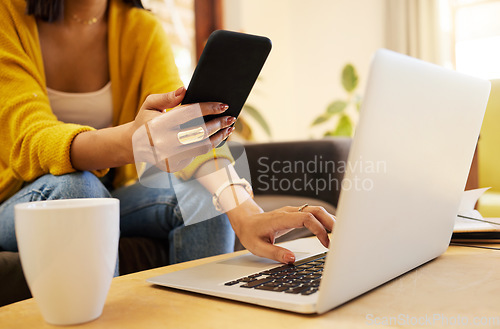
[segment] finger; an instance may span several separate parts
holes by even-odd
[[[267,241],[262,241],[257,244],[252,252],[253,253],[258,256],[267,258],[275,260],[282,263],[289,264],[295,262],[295,255],[289,250],[279,246],[274,245]]]
[[[219,114],[226,111],[229,107],[228,105],[223,103],[217,102],[203,102],[205,103],[200,103],[201,111],[201,112],[203,116],[214,115]]]
[[[220,103],[212,102],[206,103],[199,103],[184,105],[178,107],[166,113],[172,116],[172,122],[176,125],[186,124],[188,126],[196,126],[205,125],[204,121],[202,117],[208,115],[213,115],[220,114],[224,112],[228,109],[228,105]]]
[[[188,150],[193,150],[198,155],[206,153],[212,149],[217,147],[220,143],[226,139],[231,135],[235,128],[233,127],[229,127],[222,130],[219,130],[216,134],[212,135],[209,139],[205,139],[201,141],[189,144],[183,145],[182,148]]]
[[[218,146],[234,132],[235,128],[233,127],[230,127],[220,130],[209,138],[201,141],[183,145],[178,149],[181,151],[177,152],[184,155],[188,155],[194,157],[201,155],[203,155],[207,153]]]
[[[183,86],[175,91],[170,92],[161,94],[152,94],[147,97],[144,103],[145,110],[146,109],[160,111],[164,110],[162,109],[172,108],[180,104],[185,94],[186,89]]]
[[[234,132],[235,128],[233,127],[229,127],[227,128],[222,130],[218,132],[209,138],[211,144],[213,148],[216,148],[218,146]]]
[[[329,232],[333,231],[333,227],[335,222],[335,217],[326,211],[323,207],[319,206],[308,206],[301,211],[306,212],[308,212],[314,215],[314,216]]]
[[[310,232],[317,236],[320,242],[327,248],[329,244],[329,238],[325,228],[322,223],[317,220],[313,214],[306,212],[286,212],[285,215],[280,216],[274,218],[271,224],[274,232],[275,232],[290,228],[298,228],[303,226],[307,228]]]
[[[326,230],[322,223],[320,223],[316,217],[313,214],[305,212],[300,212],[302,213],[297,213],[305,216],[304,219],[304,226],[310,230],[319,240],[327,249],[328,247],[330,242],[327,231]]]
[[[204,143],[209,143],[210,141],[205,141],[206,138],[212,136],[216,133],[230,126],[235,122],[236,118],[228,116],[225,117],[214,119],[206,123],[199,126],[186,129],[182,129],[178,134],[178,139],[180,144],[192,146],[187,148],[199,147],[195,143],[199,142]],[[215,147],[219,145],[220,141],[220,137],[222,136],[222,139],[226,138],[234,130],[226,130],[224,134],[220,135],[212,139],[212,146]],[[194,141],[189,141],[190,138]]]
[[[322,223],[325,228],[331,232],[335,223],[335,216],[334,216],[328,212],[321,206],[308,206],[304,208],[303,208],[302,212],[307,212],[311,213]],[[299,207],[287,206],[282,209],[288,212],[297,212],[300,207]]]
[[[231,126],[236,120],[236,118],[229,116],[225,116],[223,117],[214,119],[207,122],[205,126],[206,132],[208,136],[211,136],[220,130],[227,127]]]

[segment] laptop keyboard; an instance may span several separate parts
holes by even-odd
[[[232,286],[239,285],[240,288],[264,290],[268,291],[281,292],[292,294],[310,295],[316,293],[318,290],[323,271],[326,252],[291,264],[283,265],[238,279],[225,283],[226,286]]]

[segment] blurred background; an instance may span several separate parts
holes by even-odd
[[[331,135],[350,135],[354,133],[358,109],[361,103],[372,55],[378,48],[387,48],[475,76],[488,79],[500,78],[500,0],[272,0],[143,0],[144,5],[160,17],[171,40],[182,78],[187,86],[206,39],[213,30],[225,29],[267,36],[273,41],[273,49],[241,115],[246,127],[239,127],[241,138],[259,141],[281,141],[314,138]]]

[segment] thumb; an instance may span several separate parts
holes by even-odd
[[[295,262],[295,257],[294,253],[287,249],[268,243],[264,242],[261,246],[260,251],[261,256],[278,261],[279,262],[287,264]]]
[[[186,89],[183,87],[181,87],[175,91],[167,93],[159,94],[152,94],[147,97],[143,106],[147,109],[152,110],[162,111],[164,109],[169,109],[179,105],[182,101],[185,95]]]

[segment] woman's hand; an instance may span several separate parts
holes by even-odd
[[[182,87],[174,92],[163,94],[154,94],[147,97],[131,127],[133,133],[132,137],[135,162],[146,162],[154,164],[164,171],[173,172],[180,170],[189,164],[196,156],[207,153],[211,149],[217,146],[233,132],[231,125],[235,122],[235,118],[228,116],[217,118],[205,123],[202,116],[220,114],[227,110],[228,106],[224,104],[215,102],[209,102],[176,107],[180,104],[185,95],[186,89]],[[191,128],[183,129],[179,126],[190,121]],[[181,136],[188,136],[184,141]]]
[[[227,213],[234,230],[240,241],[249,251],[258,256],[269,258],[284,263],[293,263],[295,260],[295,256],[290,250],[274,245],[275,239],[295,228],[306,227],[315,235],[325,247],[329,247],[329,242],[328,231],[332,232],[335,220],[335,217],[327,212],[323,207],[311,206],[304,207],[299,213],[299,207],[285,207],[266,213],[251,199],[248,200],[236,208]]]
[[[249,251],[258,256],[269,258],[284,263],[291,263],[295,262],[295,256],[290,250],[274,245],[275,239],[295,228],[306,227],[315,235],[326,248],[329,244],[328,231],[332,232],[335,221],[335,217],[327,212],[324,208],[315,206],[285,207],[266,213],[260,208],[243,186],[239,185],[232,185],[231,188],[224,188],[217,199],[219,204],[228,217],[234,230],[240,241]],[[225,159],[214,159],[213,161],[207,162],[198,169],[195,176],[204,187],[213,195],[224,182],[234,182],[240,179],[233,166]],[[227,170],[215,170],[218,166]]]

